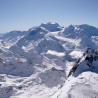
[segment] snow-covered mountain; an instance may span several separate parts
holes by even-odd
[[[61,26],[57,23],[53,23],[49,22],[49,23],[44,24],[31,28],[27,31],[14,31],[0,35],[0,98],[97,98],[98,96],[98,66],[97,68],[98,61],[94,61],[93,63],[94,69],[89,68],[87,65],[85,60],[83,60],[74,74],[74,75],[67,78],[67,76],[70,70],[74,64],[77,60],[77,59],[82,58],[83,53],[86,51],[86,48],[98,49],[98,28],[88,25],[84,24],[80,25],[71,25],[67,27],[63,27]]]
[[[0,38],[0,45],[1,47],[8,48],[8,49],[16,43],[19,41],[17,40],[20,40],[23,36],[24,38],[25,32],[26,31],[12,31],[1,35]]]

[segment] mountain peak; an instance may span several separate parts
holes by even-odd
[[[45,27],[44,28],[51,32],[58,31],[62,29],[62,25],[61,27],[58,23],[54,22],[55,23],[51,22],[47,22],[49,23],[43,23],[39,26],[41,27]]]
[[[42,23],[41,26],[48,25],[52,25],[61,26],[56,22],[48,22],[46,23]]]

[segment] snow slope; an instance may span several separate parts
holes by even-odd
[[[87,66],[85,61],[82,61],[80,65],[74,74],[74,75],[67,78],[67,76],[70,70],[75,63],[77,59],[81,58],[87,47],[92,47],[90,48],[97,49],[98,47],[98,29],[95,27],[84,24],[82,25],[71,25],[67,27],[63,27],[56,23],[50,23],[42,24],[40,26],[34,27],[26,31],[20,32],[22,31],[15,31],[7,33],[1,36],[0,37],[0,98],[97,98],[98,96],[98,82],[97,84],[98,78],[98,61],[94,62],[93,63],[94,69],[91,68],[91,69]]]

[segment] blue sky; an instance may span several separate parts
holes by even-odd
[[[61,24],[66,26],[70,24],[88,24],[93,25],[97,27],[98,27],[98,0],[0,0],[0,33],[6,32],[14,30],[26,30],[36,25],[38,25],[42,23],[51,22],[49,21],[56,22],[57,22]]]

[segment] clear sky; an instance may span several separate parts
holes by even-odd
[[[61,24],[66,26],[70,24],[88,24],[93,25],[97,27],[98,27],[98,0],[0,0],[0,33],[6,32],[14,30],[26,30],[36,25],[38,25],[42,23],[51,22],[49,21],[56,22],[57,22]]]

